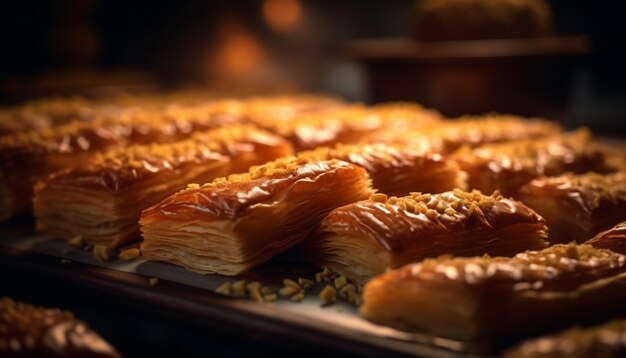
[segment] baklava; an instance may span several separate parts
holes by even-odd
[[[503,354],[503,358],[579,358],[602,357],[606,358],[613,357],[617,358],[626,356],[626,320],[622,319],[618,319],[600,325],[589,327],[573,327],[558,333],[529,340],[509,349]]]
[[[622,254],[626,254],[626,221],[624,221],[605,231],[599,233],[585,243],[601,248],[608,249]]]
[[[413,193],[409,196],[388,198],[382,194],[375,194],[368,200],[351,204],[335,209],[321,223],[321,234],[308,240],[302,249],[303,255],[316,264],[327,267],[356,281],[363,283],[376,275],[405,264],[445,254],[460,256],[470,256],[486,254],[497,255],[512,255],[527,250],[547,247],[545,222],[540,216],[520,202],[504,198],[496,193],[489,196],[476,191],[468,192],[458,190],[437,194],[427,194]]]
[[[204,185],[192,185],[187,189],[173,195],[142,213],[140,223],[144,240],[141,246],[142,257],[156,261],[164,261],[183,266],[191,271],[235,275],[250,269],[297,245],[318,228],[320,222],[328,212],[339,206],[367,198],[372,194],[371,181],[365,170],[352,164],[336,160],[318,161],[303,157],[287,157],[253,168],[248,173],[229,176]]]
[[[357,104],[347,105],[298,116],[288,121],[282,120],[267,120],[255,122],[256,124],[273,131],[291,140],[297,150],[306,150],[321,146],[327,146],[339,143],[355,143],[365,140],[374,133],[383,129],[393,129],[418,128],[427,124],[440,121],[441,117],[438,113],[425,109],[417,104],[405,103],[390,103],[369,107]]]
[[[383,194],[403,196],[416,191],[438,193],[451,190],[456,188],[465,189],[466,185],[466,174],[460,170],[457,164],[453,161],[446,159],[439,154],[426,152],[402,146],[379,143],[377,144],[369,144],[349,145],[339,144],[334,147],[322,147],[311,151],[299,153],[299,156],[308,156],[317,160],[337,159],[358,165],[366,169],[373,181],[373,187]]]
[[[291,144],[281,137],[250,126],[232,126],[205,132],[199,132],[190,139],[167,144],[139,145],[109,152],[99,156],[90,163],[56,173],[40,181],[35,187],[34,210],[39,231],[69,240],[79,237],[86,243],[93,245],[100,244],[113,249],[139,237],[138,221],[142,210],[155,204],[185,187],[189,182],[207,182],[226,175],[243,171],[249,167],[292,154]]]
[[[601,231],[606,230],[620,222],[626,220],[626,173],[619,172],[613,174],[603,175],[595,173],[589,173],[576,175],[568,173],[560,176],[552,177],[544,177],[534,180],[521,188],[517,197],[545,218],[550,231],[549,239],[550,243],[563,243],[574,241],[581,243],[589,239]]]
[[[553,176],[563,174],[567,172],[581,173],[593,171],[605,173],[615,170],[608,164],[605,150],[592,141],[589,132],[585,130],[580,130],[571,133],[530,140],[523,140],[497,144],[489,144],[473,149],[466,148],[456,152],[452,157],[469,176],[468,183],[470,188],[478,189],[484,192],[499,190],[506,196],[515,196],[520,187],[534,179],[543,176]]]
[[[595,248],[589,245],[560,244],[538,251],[531,251],[519,254],[512,258],[504,257],[443,258],[431,259],[387,272],[373,279],[364,287],[363,303],[359,311],[363,317],[373,322],[406,331],[427,333],[431,335],[460,341],[483,347],[495,342],[531,333],[536,334],[553,329],[560,329],[570,324],[592,318],[596,320],[626,312],[626,256],[608,250]]]
[[[0,356],[5,357],[97,357],[108,358],[121,356],[112,346],[83,322],[75,318],[71,312],[58,309],[44,308],[21,302],[16,301],[7,297],[0,297]]]
[[[510,115],[499,115],[491,114],[483,116],[468,116],[443,122],[431,124],[415,130],[390,130],[374,133],[369,138],[369,142],[381,142],[402,144],[428,148],[434,151],[442,153],[451,153],[464,146],[472,148],[489,143],[507,142],[515,140],[539,138],[560,133],[562,130],[557,123],[539,119],[531,119]]]
[[[197,131],[242,122],[242,108],[240,102],[224,100],[193,109],[170,108],[164,111],[151,111],[127,113],[118,117],[95,119],[90,121],[74,122],[57,127],[36,131],[21,133],[0,137],[0,204],[0,220],[9,218],[15,214],[26,211],[31,207],[32,196],[34,183],[44,176],[62,169],[78,165],[93,158],[97,152],[118,148],[122,148],[132,144],[145,144],[155,142],[169,142],[187,138]]]

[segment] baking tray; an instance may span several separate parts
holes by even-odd
[[[325,285],[319,284],[310,289],[303,302],[292,302],[283,298],[273,303],[259,303],[249,300],[223,296],[212,292],[224,282],[237,279],[256,280],[277,290],[283,278],[312,277],[318,269],[295,262],[287,256],[260,267],[252,272],[236,277],[197,274],[173,265],[139,259],[128,261],[116,260],[104,263],[95,259],[92,253],[75,248],[60,240],[34,232],[32,220],[22,219],[0,225],[0,259],[3,267],[26,267],[53,279],[70,282],[78,289],[91,290],[150,307],[156,312],[163,312],[182,320],[190,319],[211,322],[216,327],[228,327],[229,332],[244,329],[250,334],[287,338],[291,341],[313,346],[319,346],[364,356],[390,355],[452,358],[467,357],[467,350],[478,352],[483,347],[467,347],[458,342],[425,335],[405,333],[389,328],[372,324],[359,317],[356,307],[346,302],[339,301],[331,305],[323,305],[317,294]],[[160,280],[154,287],[148,282],[154,277]]]

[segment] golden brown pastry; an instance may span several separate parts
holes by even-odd
[[[332,148],[322,147],[311,151],[299,153],[299,156],[308,156],[317,160],[337,159],[358,165],[366,169],[372,179],[374,188],[388,195],[406,195],[410,192],[415,191],[438,193],[458,188],[466,189],[466,175],[455,162],[448,160],[438,154],[425,152],[407,147],[379,143],[377,144],[369,144],[347,145],[339,144]]]
[[[297,150],[306,150],[321,146],[328,146],[340,143],[355,143],[366,139],[373,133],[383,129],[396,129],[415,128],[441,120],[441,115],[431,110],[427,110],[417,104],[409,103],[390,103],[367,107],[357,104],[347,105],[319,111],[314,113],[297,116],[287,121],[283,119],[259,120],[254,122],[262,127],[273,131],[291,140]]]
[[[240,102],[232,101],[220,101],[192,109],[172,108],[162,111],[149,111],[125,114],[121,116],[112,118],[95,119],[91,121],[75,122],[53,128],[0,137],[0,204],[0,220],[6,219],[17,213],[27,211],[31,205],[34,183],[44,176],[62,169],[78,165],[90,159],[99,151],[125,147],[131,144],[143,144],[155,142],[169,142],[186,138],[192,135],[194,131],[204,130],[242,121],[242,107]]]
[[[390,326],[401,330],[426,333],[432,335],[480,345],[531,333],[536,334],[549,330],[563,328],[570,324],[591,318],[598,319],[623,313],[626,309],[626,256],[588,245],[560,244],[538,251],[531,251],[519,254],[512,258],[500,257],[448,258],[430,259],[387,272],[371,280],[364,288],[363,303],[359,311],[363,317],[376,323]]]
[[[626,220],[626,173],[620,173],[605,175],[590,173],[577,175],[567,174],[555,177],[545,177],[537,179],[522,187],[517,197],[544,217],[550,230],[549,239],[551,243],[564,243],[572,241],[582,243],[601,231],[605,230],[622,221]]]
[[[249,173],[229,176],[201,186],[195,185],[168,198],[143,212],[140,223],[144,240],[141,246],[142,256],[150,260],[170,262],[200,273],[218,273],[228,275],[235,275],[259,265],[276,255],[300,243],[312,232],[318,228],[319,223],[326,214],[338,206],[366,198],[372,193],[371,181],[365,170],[358,166],[337,160],[317,161],[303,157],[281,159],[250,169]]]
[[[309,240],[302,249],[304,255],[317,264],[328,267],[350,278],[362,283],[376,275],[405,264],[445,254],[460,256],[470,256],[486,254],[499,255],[511,255],[527,250],[547,247],[545,222],[540,216],[520,202],[504,198],[497,194],[487,196],[477,191],[465,192],[459,189],[441,194],[426,194],[414,193],[409,196],[398,198],[375,194],[368,200],[347,205],[333,210],[322,222],[320,236]]]
[[[617,358],[626,356],[626,320],[622,319],[618,319],[600,325],[586,328],[580,327],[573,327],[559,333],[528,340],[508,350],[503,354],[503,358],[580,358],[601,357],[606,358],[613,357]]]
[[[626,254],[626,220],[605,231],[599,233],[591,239],[584,243],[592,245],[595,247],[607,249],[623,254]]]
[[[7,357],[120,357],[119,353],[107,342],[83,322],[75,318],[71,312],[34,306],[26,303],[15,301],[7,297],[0,297],[0,356]]]
[[[155,204],[185,187],[189,182],[208,182],[216,178],[246,170],[252,165],[261,164],[293,153],[290,143],[281,137],[251,126],[231,126],[195,134],[191,139],[165,144],[139,145],[112,151],[99,156],[90,163],[56,173],[40,181],[35,187],[34,212],[37,219],[37,230],[69,240],[79,236],[85,242],[93,245],[100,244],[109,247],[118,247],[139,237],[138,221],[142,210]]]
[[[515,140],[540,138],[551,135],[559,134],[562,130],[557,123],[539,119],[527,119],[519,116],[490,114],[482,116],[467,116],[452,120],[431,124],[415,130],[390,130],[372,134],[367,140],[371,142],[382,142],[402,144],[425,148],[442,153],[451,153],[464,146],[472,148],[489,143],[509,142]]]
[[[608,165],[604,148],[597,145],[591,140],[589,132],[584,130],[538,139],[517,141],[498,144],[490,144],[474,149],[461,149],[450,158],[458,162],[462,169],[468,173],[469,177],[468,183],[470,188],[478,189],[484,192],[499,190],[506,196],[515,196],[521,186],[541,176],[554,176],[568,172],[581,173],[593,171],[605,173],[615,170]]]

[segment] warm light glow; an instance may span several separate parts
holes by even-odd
[[[263,65],[265,58],[265,52],[258,40],[249,32],[237,24],[232,22],[225,22],[220,28],[218,44],[212,55],[211,62],[211,71],[214,76],[225,79],[232,79],[252,76]]]
[[[278,31],[286,31],[291,29],[299,22],[301,15],[301,5],[299,0],[265,0],[263,3],[263,11],[264,19],[271,28]]]

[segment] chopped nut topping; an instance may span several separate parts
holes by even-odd
[[[386,203],[388,198],[386,194],[380,193],[374,193],[376,194],[372,194],[369,199],[375,202]]]
[[[254,301],[259,302],[263,302],[264,300],[262,295],[260,291],[260,285],[258,286],[254,285],[250,290],[250,298]]]
[[[255,281],[248,284],[247,283],[247,288],[249,292],[252,292],[254,290],[260,291],[261,287],[261,283],[257,281]]]
[[[269,287],[265,286],[261,288],[261,293],[265,295],[270,294],[272,293],[272,289]]]
[[[349,296],[347,295],[352,294],[356,293],[356,287],[352,284],[347,284],[340,289],[340,293],[345,296]]]
[[[336,301],[336,290],[330,285],[326,285],[326,286],[321,292],[319,297],[323,302],[325,304],[331,303]]]
[[[96,245],[93,250],[94,257],[99,261],[104,262],[106,262],[110,260],[110,251],[106,246],[102,245]]]
[[[131,249],[122,250],[119,255],[119,258],[123,260],[130,260],[138,258],[140,256],[140,252],[138,248],[129,248]]]
[[[149,277],[149,282],[150,286],[155,286],[159,283],[159,279],[155,277],[151,277],[150,279]]]

